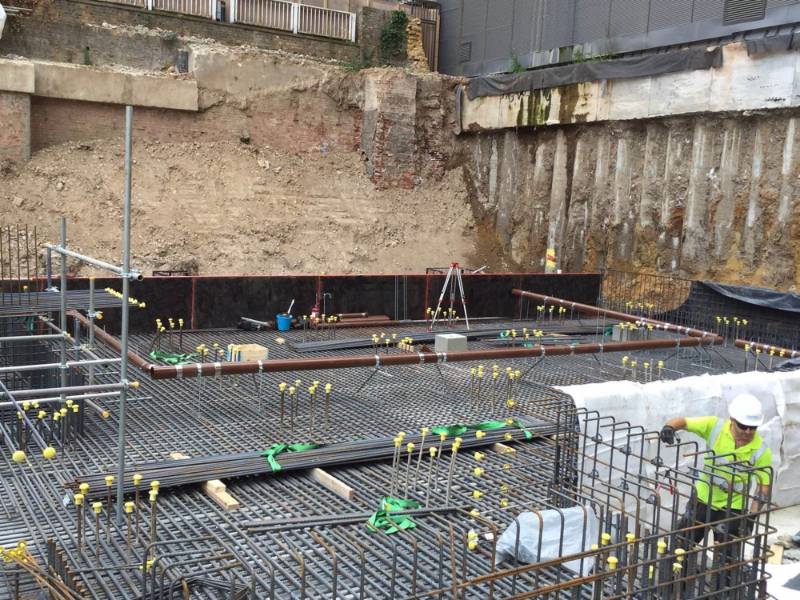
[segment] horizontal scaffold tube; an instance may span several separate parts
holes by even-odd
[[[707,346],[715,343],[715,335],[708,338],[687,337],[620,342],[603,344],[599,343],[548,346],[538,345],[528,348],[485,349],[445,353],[427,352],[304,359],[289,359],[248,362],[208,362],[174,366],[164,365],[150,365],[150,375],[154,379],[188,378],[201,376],[236,375],[264,372],[275,372],[389,366],[485,360],[503,360],[549,356],[587,354],[697,346]]]
[[[672,324],[626,313],[608,310],[589,305],[579,303],[518,289],[513,289],[511,294],[539,302],[545,305],[556,305],[571,309],[580,313],[595,316],[602,316],[611,319],[645,325],[651,325],[655,329],[701,338],[714,338],[713,344],[722,344],[722,337],[712,332]]]
[[[791,359],[800,357],[800,350],[791,350],[786,348],[740,339],[736,339],[734,343],[736,347],[755,352],[757,349],[766,354],[776,355],[782,358],[787,358]]]

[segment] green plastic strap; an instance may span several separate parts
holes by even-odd
[[[467,425],[461,424],[435,427],[431,430],[435,434],[445,433],[449,437],[454,437],[462,435],[470,431],[487,431],[499,429],[506,427],[515,427],[523,431],[527,440],[533,439],[533,435],[517,420],[513,420],[511,424],[504,421],[487,421],[476,424]]]
[[[160,350],[154,350],[149,353],[149,357],[154,360],[158,360],[171,365],[178,365],[189,364],[195,362],[195,354],[181,354],[168,352]]]
[[[405,515],[390,516],[393,511],[412,510],[420,508],[421,504],[415,500],[389,497],[384,497],[381,501],[381,509],[375,512],[367,522],[366,527],[372,531],[382,531],[388,535],[394,534],[401,530],[405,530],[417,527],[412,519]]]
[[[287,452],[302,452],[318,448],[321,446],[315,443],[304,443],[286,444],[276,443],[266,450],[262,454],[267,460],[271,467],[273,472],[279,472],[282,468],[275,458],[278,455]]]
[[[29,316],[24,319],[24,326],[26,331],[29,332],[33,332],[35,328],[36,319],[37,318],[33,316]]]

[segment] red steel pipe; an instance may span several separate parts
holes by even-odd
[[[787,358],[795,358],[800,357],[800,350],[792,350],[776,346],[740,339],[736,339],[734,343],[735,346],[743,349],[747,346],[749,349],[754,351],[758,349],[767,354],[771,351],[780,357]]]
[[[654,329],[672,332],[693,337],[706,338],[713,338],[713,344],[720,344],[724,341],[722,337],[712,332],[676,325],[643,317],[596,307],[518,289],[513,289],[512,294],[546,304],[553,304],[572,309],[581,313],[596,316],[604,316],[616,320],[630,322],[642,325],[652,325]]]
[[[589,354],[609,352],[627,352],[635,350],[643,350],[710,345],[714,343],[713,339],[696,337],[669,338],[601,344],[597,343],[575,345],[537,346],[530,348],[518,348],[486,349],[448,353],[425,352],[347,357],[333,357],[309,359],[288,359],[251,362],[198,363],[179,366],[151,365],[149,371],[152,379],[166,379],[203,376],[236,375],[264,372],[274,372],[388,366],[484,360],[496,360],[565,355]]]
[[[89,319],[77,310],[68,310],[67,315],[72,317],[81,323],[87,328],[94,327],[94,331],[95,337],[118,352],[121,352],[121,342],[115,337],[91,322]],[[137,354],[130,350],[127,352],[128,360],[144,371],[149,372],[150,368],[152,364]]]

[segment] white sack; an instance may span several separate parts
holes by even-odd
[[[522,512],[501,535],[497,543],[498,560],[513,559],[517,548],[517,559],[521,562],[532,564],[589,550],[598,539],[599,522],[592,509],[579,506],[557,510],[551,509],[535,512]],[[594,563],[592,557],[582,560],[575,560],[564,563],[564,567],[586,576],[591,570]],[[519,523],[519,543],[517,547],[517,533]]]

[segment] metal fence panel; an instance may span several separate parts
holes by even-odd
[[[573,43],[578,44],[589,42],[607,37],[610,8],[610,0],[577,0],[575,11],[574,36]]]
[[[484,61],[501,59],[508,60],[509,64],[511,63],[511,44],[510,46],[512,28],[510,26],[494,29],[487,32],[486,39],[486,44]]]
[[[238,17],[237,21],[242,23],[261,26],[288,31],[292,31],[292,10],[291,3],[280,0],[239,0],[238,9]]]
[[[440,52],[440,71],[448,73],[454,73],[459,71],[459,60],[461,41],[460,31],[461,13],[461,8],[459,4],[448,8],[443,7],[441,13]]]
[[[299,7],[299,15],[298,32],[301,33],[347,40],[351,38],[351,13],[315,7],[301,4]]]
[[[498,59],[507,53],[517,55],[524,67],[544,65],[564,59],[557,49],[579,44],[593,44],[593,52],[606,45],[613,51],[632,52],[668,44],[690,43],[720,37],[726,6],[733,2],[749,15],[754,12],[752,6],[762,4],[763,0],[516,0],[511,4],[510,31],[505,28],[509,18],[509,0],[441,0],[443,11],[443,26],[441,34],[442,72],[459,74],[491,73],[498,65]],[[774,9],[770,26],[775,24],[775,16],[787,24],[797,22],[799,0],[767,0],[767,10]],[[746,24],[751,29],[766,26],[755,20]]]
[[[667,28],[678,25],[692,23],[692,18],[693,0],[659,0],[657,1],[651,1],[649,29],[651,31]]]
[[[548,0],[545,6],[543,31],[541,49],[557,48],[562,46],[571,45],[573,42],[573,24],[575,12],[574,0]]]
[[[534,2],[525,2],[521,3],[517,3],[515,12],[512,16],[512,24],[511,47],[513,53],[519,57],[524,66],[530,66],[522,61],[522,57],[528,54],[534,49],[533,44],[533,33],[536,29],[537,25],[534,21]]]
[[[650,4],[650,0],[613,0],[611,10],[611,17],[609,30],[611,37],[637,35],[647,33],[647,28]],[[699,1],[710,1],[715,2],[719,0],[696,0]]]
[[[511,25],[513,18],[515,8],[515,4],[514,0],[494,0],[491,4],[490,9],[487,14],[487,28],[491,29],[501,27],[507,27]]]
[[[465,64],[474,63],[480,64],[483,60],[484,54],[484,43],[486,32],[486,16],[487,8],[486,3],[482,0],[464,0],[464,10],[462,22],[462,44],[469,43],[471,49],[469,61],[461,61]],[[473,67],[469,72],[475,72]]]
[[[211,2],[208,0],[155,0],[152,8],[161,10],[211,18]]]

